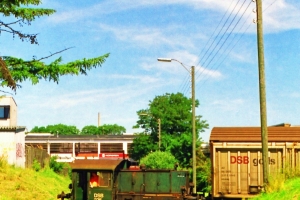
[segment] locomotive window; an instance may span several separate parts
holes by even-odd
[[[109,187],[111,182],[111,173],[109,172],[102,171],[98,171],[96,172],[94,171],[90,173],[90,186],[93,187]]]

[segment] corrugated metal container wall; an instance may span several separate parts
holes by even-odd
[[[212,193],[213,197],[235,198],[250,198],[259,193],[263,185],[263,169],[260,134],[260,127],[233,127],[229,128],[221,127],[217,127],[212,130],[210,141],[212,168]],[[270,176],[271,177],[283,172],[286,168],[296,170],[300,170],[300,127],[270,127],[268,130],[269,139],[268,148],[268,164]]]

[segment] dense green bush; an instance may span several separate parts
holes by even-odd
[[[175,164],[178,163],[177,159],[169,152],[165,152],[157,151],[149,154],[145,157],[140,160],[140,164],[144,164],[148,169],[174,169]]]
[[[49,164],[50,169],[51,169],[55,172],[57,173],[61,173],[63,170],[65,166],[65,163],[58,162],[56,161],[58,157],[56,156],[52,156],[50,159]]]

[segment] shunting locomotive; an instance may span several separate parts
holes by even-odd
[[[77,160],[70,164],[72,171],[72,182],[69,186],[71,192],[66,194],[63,192],[56,197],[61,199],[82,200],[186,200],[184,199],[198,200],[199,198],[196,194],[192,194],[193,184],[189,182],[189,171],[177,170],[177,164],[172,170],[162,169],[147,169],[143,166],[136,165],[136,163],[126,159],[104,159],[88,160],[89,159]]]

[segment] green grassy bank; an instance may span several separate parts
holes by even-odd
[[[300,178],[298,177],[296,178],[292,178],[285,181],[280,181],[280,179],[276,180],[272,180],[272,182],[270,182],[270,187],[267,189],[270,190],[266,193],[263,193],[256,197],[250,200],[300,200]]]
[[[57,174],[50,169],[49,168],[43,169],[37,172],[32,169],[26,169],[18,168],[1,163],[0,170],[0,200],[43,200],[52,200],[56,199],[57,195],[63,191],[65,192],[69,192],[68,186],[71,181],[68,176],[62,176]]]

